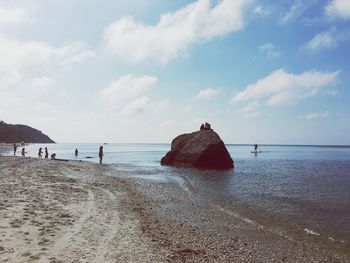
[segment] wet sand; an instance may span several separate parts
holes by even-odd
[[[195,190],[169,183],[150,180],[146,180],[133,178],[129,186],[134,194],[134,199],[139,201],[140,214],[143,230],[161,246],[170,251],[171,259],[176,262],[306,262],[350,262],[350,249],[349,244],[336,241],[306,233],[303,229],[292,223],[273,216],[265,211],[250,207],[239,202],[227,204],[225,200],[209,203],[198,198]]]
[[[0,157],[0,262],[349,262],[349,255],[345,251],[323,246],[312,240],[312,236],[307,239],[296,239],[284,232],[270,229],[259,223],[247,220],[241,213],[234,213],[223,206],[218,207],[199,201],[191,190],[164,182],[125,177],[121,172],[108,165],[101,165],[84,162],[64,162],[15,157]]]

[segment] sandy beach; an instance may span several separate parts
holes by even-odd
[[[223,209],[204,204],[194,198],[186,188],[179,189],[169,184],[142,180],[138,178],[128,178],[108,165],[100,165],[91,163],[71,161],[67,162],[15,157],[0,157],[0,262],[349,262],[348,246],[341,249],[334,243],[334,247],[313,242],[312,235],[309,239],[297,238],[286,233],[268,228],[261,224],[247,220],[240,214],[233,214]]]
[[[130,209],[128,194],[120,183],[112,178],[105,176],[109,168],[88,163],[37,160],[29,158],[1,157],[0,166],[0,216],[1,220],[0,253],[1,262],[163,262],[164,258],[147,237],[142,232],[138,218]]]

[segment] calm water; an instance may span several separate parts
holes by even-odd
[[[128,176],[137,176],[148,180],[165,181],[177,183],[182,187],[188,187],[202,193],[208,200],[229,199],[237,199],[245,203],[260,207],[276,214],[286,216],[304,227],[337,239],[350,241],[350,147],[283,146],[261,146],[263,152],[256,155],[251,153],[252,146],[238,145],[227,145],[228,150],[235,161],[235,170],[223,172],[205,172],[194,169],[182,169],[160,166],[159,161],[171,147],[167,144],[106,144],[104,148],[105,155],[104,162],[111,164]],[[38,148],[48,146],[50,154],[56,152],[57,158],[76,159],[73,154],[76,147],[79,151],[79,159],[98,163],[98,144],[51,144],[49,145],[31,145],[26,147],[29,156],[36,157]],[[90,159],[84,159],[88,156],[94,157]]]

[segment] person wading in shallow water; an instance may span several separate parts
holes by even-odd
[[[12,155],[16,155],[17,148],[17,144],[15,143],[13,146],[14,150],[14,154]]]
[[[75,149],[75,157],[77,157],[79,152],[78,153],[78,149]]]
[[[99,149],[99,154],[100,164],[102,164],[103,157],[104,155],[103,150],[103,146],[100,146]]]

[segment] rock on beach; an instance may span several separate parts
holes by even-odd
[[[183,134],[175,138],[172,142],[171,149],[161,160],[162,165],[182,166],[193,167],[201,169],[205,169],[222,170],[234,168],[234,163],[222,140],[217,133],[212,130],[202,130],[188,134]]]

